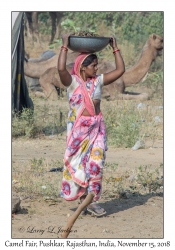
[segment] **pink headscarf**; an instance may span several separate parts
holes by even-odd
[[[85,107],[89,113],[90,115],[94,116],[95,114],[95,109],[92,101],[90,97],[86,88],[85,82],[84,81],[81,77],[80,72],[80,68],[82,64],[86,57],[87,57],[92,53],[81,53],[76,59],[74,63],[74,65],[72,69],[71,74],[74,75],[78,76],[79,80],[81,80],[82,84],[81,85],[81,91],[84,98],[84,101]],[[93,80],[93,84],[91,88],[90,94],[90,96],[92,92],[94,87],[94,82]]]
[[[74,66],[73,66],[71,74],[77,75],[80,79],[81,77],[80,72],[80,68],[82,64],[86,57],[87,57],[91,54],[89,53],[80,53],[82,54],[78,55],[76,59],[75,58]]]

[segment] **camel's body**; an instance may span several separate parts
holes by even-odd
[[[58,58],[58,54],[45,61],[36,62],[32,61],[27,61],[29,62],[24,61],[24,71],[25,75],[31,77],[36,78],[40,78],[41,75],[45,73],[44,72],[50,68],[56,67],[57,66]],[[68,53],[67,59],[67,63],[69,64],[73,62],[79,53],[75,52],[77,53]]]
[[[55,67],[56,67],[58,59],[58,55],[53,56],[52,58],[45,61],[39,62],[32,62],[28,61],[27,63],[25,60],[24,65],[24,71],[25,75],[31,77],[36,78],[40,78],[40,77],[44,72],[50,68]]]
[[[125,71],[123,75],[113,83],[109,85],[103,87],[103,98],[107,99],[112,100],[116,98],[121,99],[137,99],[144,100],[148,99],[148,95],[144,93],[141,94],[137,93],[131,93],[129,94],[125,92],[125,88],[133,85],[139,82],[144,78],[148,71],[152,63],[155,59],[159,51],[163,49],[163,38],[159,36],[152,33],[144,46],[140,57],[137,63],[132,67]],[[38,78],[46,96],[52,99],[58,98],[57,92],[54,86],[64,89],[64,88],[60,81],[59,76],[57,72],[56,65],[57,65],[58,55],[55,56],[48,60],[43,62],[37,63],[24,63],[25,75],[32,77]],[[104,61],[99,61],[98,74],[106,73],[114,69],[116,64]],[[67,63],[68,63],[67,68],[69,72],[71,69],[72,63],[76,57],[78,53],[69,53]]]

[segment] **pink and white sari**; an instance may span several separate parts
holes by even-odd
[[[78,83],[76,88],[68,95],[70,107],[70,110],[68,115],[67,132],[67,145],[64,157],[64,168],[61,193],[62,197],[69,201],[74,200],[89,192],[93,191],[95,195],[93,200],[97,201],[100,197],[102,189],[102,170],[104,166],[105,156],[105,151],[107,150],[106,139],[106,131],[104,121],[102,114],[96,115],[94,105],[91,98],[93,92],[97,83],[98,77],[89,79],[85,84],[80,75],[80,66],[84,60],[89,54],[82,53],[76,59],[73,67],[72,74],[73,79]],[[83,116],[82,114],[85,107],[91,116]],[[86,87],[88,83],[89,93]]]

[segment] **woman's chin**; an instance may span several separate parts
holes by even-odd
[[[97,75],[95,74],[94,74],[90,77],[95,77]]]

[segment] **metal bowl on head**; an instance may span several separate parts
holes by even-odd
[[[69,36],[69,41],[68,48],[72,50],[73,51],[82,53],[83,52],[87,52],[92,53],[100,51],[106,47],[108,45],[111,38],[109,37],[100,37],[76,36]]]

